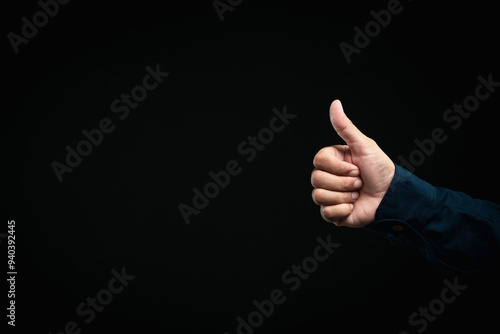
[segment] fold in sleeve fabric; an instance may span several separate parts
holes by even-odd
[[[500,206],[487,200],[474,199],[463,193],[440,187],[435,187],[417,177],[403,168],[396,165],[395,174],[390,186],[376,212],[375,222],[367,226],[366,229],[388,234],[391,242],[401,242],[416,247],[429,262],[437,269],[446,274],[468,273],[498,270],[500,266]]]

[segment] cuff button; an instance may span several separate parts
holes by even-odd
[[[393,225],[392,228],[394,231],[399,232],[403,231],[403,226],[399,225]]]

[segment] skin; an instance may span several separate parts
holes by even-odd
[[[315,167],[311,176],[311,182],[314,188],[312,195],[314,202],[319,205],[322,217],[327,221],[339,226],[358,228],[367,226],[375,221],[375,213],[389,187],[394,176],[395,166],[391,159],[383,152],[373,139],[366,136],[354,126],[345,114],[339,100],[334,100],[330,107],[330,118],[332,126],[339,136],[345,141],[347,145],[336,145],[323,148],[314,157],[313,163]]]

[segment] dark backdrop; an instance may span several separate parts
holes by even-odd
[[[346,113],[363,132],[374,139],[394,161],[416,149],[414,139],[426,139],[435,127],[444,128],[448,136],[414,173],[431,183],[499,203],[497,170],[498,92],[491,95],[456,131],[442,120],[443,112],[473,93],[480,75],[498,80],[498,15],[489,2],[462,2],[402,1],[403,10],[348,64],[338,43],[353,44],[354,28],[373,20],[370,11],[386,9],[388,1],[340,2],[243,1],[220,20],[211,1],[102,3],[75,1],[59,6],[59,12],[15,53],[6,35],[10,32],[20,34],[23,15],[30,19],[41,7],[34,0],[4,4],[3,15],[4,92],[2,112],[3,196],[1,233],[7,232],[7,220],[16,220],[16,328],[1,324],[14,332],[60,333],[68,322],[74,321],[82,333],[237,333],[238,317],[246,318],[255,308],[251,301],[269,299],[272,290],[281,289],[287,298],[254,332],[259,333],[395,333],[412,328],[407,317],[440,296],[444,278],[411,247],[389,245],[387,237],[361,229],[338,228],[323,221],[311,197],[312,158],[321,147],[342,143],[329,124],[328,106],[336,97],[342,100]],[[494,276],[482,275],[458,279],[469,287],[426,329],[426,333],[442,333],[458,329],[482,332],[484,326],[496,324],[498,285]],[[55,161],[64,163],[67,144],[73,148],[84,138],[81,130],[97,128],[103,118],[109,118],[116,128],[59,183],[51,164]],[[186,225],[177,205],[192,205],[193,188],[201,189],[210,180],[209,173],[223,170],[231,159],[239,162],[242,171]],[[157,67],[171,74],[122,120],[110,108],[111,102],[142,82],[146,66]],[[284,110],[297,115],[250,163],[238,151],[239,144],[269,125],[273,108]],[[78,305],[108,286],[114,271],[123,270],[136,277],[88,324],[75,312]],[[281,275],[313,254],[317,237],[328,238],[342,245],[292,292]],[[2,253],[8,252],[3,238]]]

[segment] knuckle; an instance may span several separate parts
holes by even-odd
[[[322,149],[318,151],[313,160],[313,162],[314,166],[318,167],[319,166],[323,166],[327,160],[328,153],[327,152],[328,148],[322,148]]]
[[[314,187],[318,187],[321,183],[321,175],[319,170],[314,170],[311,175],[311,183]]]
[[[347,216],[340,211],[338,210],[341,209],[337,206],[324,206],[322,210],[322,216],[326,221],[333,222],[338,221],[343,219]]]
[[[313,199],[315,203],[319,205],[324,204],[325,204],[326,200],[325,191],[321,189],[314,189],[313,192]]]
[[[312,194],[312,198],[314,203],[318,205],[319,205],[319,201],[318,200],[319,198],[317,190],[319,189],[313,189]]]
[[[325,220],[329,221],[336,220],[336,216],[334,214],[331,209],[331,207],[322,207],[322,216]]]
[[[321,162],[320,163],[321,157],[319,156],[319,152],[318,154],[316,154],[313,160],[313,164],[316,168],[317,167],[319,166]]]
[[[319,200],[318,189],[313,189],[312,196],[314,203],[318,204],[319,206]]]

